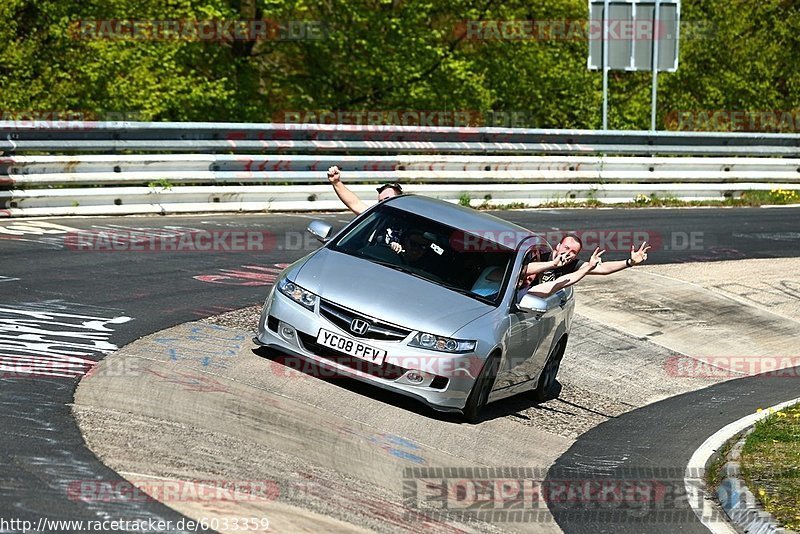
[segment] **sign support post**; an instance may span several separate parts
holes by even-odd
[[[588,0],[590,23],[588,65],[589,70],[602,70],[602,130],[608,130],[608,108],[609,74],[610,70],[633,71],[650,71],[652,76],[650,130],[655,132],[657,123],[658,71],[675,72],[678,67],[680,16],[680,0]],[[596,31],[599,21],[602,25],[602,31]]]
[[[660,14],[661,0],[656,0],[653,18],[652,58],[652,78],[651,101],[651,131],[656,131],[657,102],[657,85],[659,58],[659,44],[662,37],[660,25]]]
[[[608,81],[609,63],[608,58],[609,20],[609,16],[610,0],[604,0],[603,11],[603,30],[602,53],[603,87],[602,127],[603,130],[607,130],[608,100]]]

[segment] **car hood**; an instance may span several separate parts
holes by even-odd
[[[324,299],[369,316],[408,328],[448,337],[468,323],[493,310],[492,306],[411,275],[349,255],[323,248],[308,258],[295,275],[294,282]]]

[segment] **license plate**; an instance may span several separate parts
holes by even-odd
[[[375,348],[364,344],[354,339],[331,332],[321,328],[317,338],[317,343],[354,357],[380,365],[384,362],[387,351]]]

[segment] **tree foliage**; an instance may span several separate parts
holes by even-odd
[[[587,40],[577,35],[544,38],[468,32],[470,21],[575,21],[587,19],[586,0],[448,0],[362,0],[355,2],[333,0],[86,0],[77,3],[59,0],[7,0],[0,5],[0,109],[7,117],[17,113],[81,113],[105,118],[114,112],[142,120],[265,122],[282,118],[290,111],[453,111],[480,113],[484,123],[547,128],[599,128],[601,123],[601,74],[586,70]],[[795,59],[800,51],[800,5],[786,0],[684,0],[679,71],[659,75],[659,123],[680,111],[742,111],[795,110],[800,92],[800,64]],[[251,40],[164,38],[136,38],[109,33],[82,34],[81,29],[106,21],[169,21],[187,25],[194,21],[268,20],[271,31],[268,38]],[[650,113],[650,74],[614,72],[611,76],[609,127],[648,129]]]

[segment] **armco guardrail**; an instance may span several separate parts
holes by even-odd
[[[226,211],[309,211],[342,210],[342,206],[329,185],[301,186],[188,186],[171,188],[143,187],[26,190],[17,200],[23,207],[12,207],[0,211],[0,215],[15,216],[117,215],[155,213],[159,214]],[[770,184],[754,183],[742,183],[721,190],[720,184],[670,184],[659,186],[648,184],[606,184],[599,188],[593,184],[520,184],[485,184],[466,187],[462,184],[443,185],[410,185],[403,188],[408,192],[426,195],[457,202],[467,193],[473,206],[479,206],[489,199],[493,205],[538,205],[555,199],[581,201],[592,199],[610,203],[628,202],[638,195],[658,194],[663,197],[674,197],[686,200],[718,200],[725,194],[736,197],[746,190],[771,188]],[[349,187],[368,202],[375,198],[375,186],[354,185]],[[0,200],[5,192],[0,191]]]
[[[200,211],[322,210],[342,208],[323,176],[327,167],[335,164],[344,168],[347,183],[366,200],[374,199],[374,187],[360,184],[399,180],[410,190],[455,201],[468,196],[473,204],[538,204],[554,200],[629,201],[638,195],[672,196],[688,200],[706,200],[737,196],[749,189],[796,188],[800,180],[800,161],[786,156],[800,156],[800,135],[655,132],[614,132],[480,128],[423,128],[384,126],[180,123],[65,123],[45,124],[0,122],[4,155],[0,160],[0,215],[20,216],[43,215],[153,213]],[[129,150],[148,153],[124,154],[82,154],[86,151],[109,152]],[[190,150],[194,153],[163,153]]]
[[[800,134],[611,131],[489,128],[286,124],[210,123],[67,122],[0,121],[0,151],[17,154],[30,151],[85,152],[124,151],[162,152],[232,152],[367,153],[552,154],[707,155],[800,156]]]
[[[277,181],[293,183],[318,183],[329,166],[338,165],[346,169],[348,181],[390,181],[440,183],[603,183],[612,182],[658,183],[707,181],[725,183],[763,181],[800,183],[800,159],[754,158],[640,157],[568,156],[374,156],[243,155],[189,154],[185,155],[148,155],[16,156],[0,160],[0,182],[16,187],[59,185],[146,185],[157,180],[167,180],[172,184],[271,183]]]

